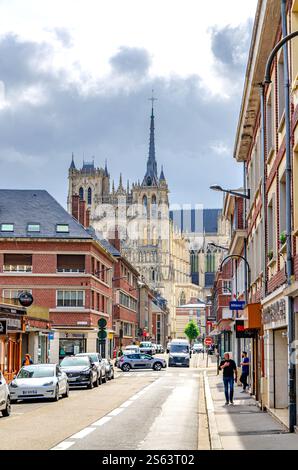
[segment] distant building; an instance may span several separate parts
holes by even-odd
[[[230,240],[230,227],[228,221],[223,217],[221,209],[204,209],[200,207],[195,209],[187,209],[175,210],[170,212],[170,217],[174,225],[182,232],[183,236],[189,240],[189,252],[191,268],[191,283],[198,285],[201,289],[201,297],[206,300],[214,283],[215,278],[215,274],[225,251],[221,247],[228,248]],[[182,304],[184,300],[184,293],[180,292],[182,296],[181,300]]]

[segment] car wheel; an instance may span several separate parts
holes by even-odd
[[[93,383],[93,376],[91,376],[90,379],[90,381],[87,387],[89,389],[93,389],[94,384]]]
[[[99,383],[99,385],[102,385],[102,376],[101,373],[98,379]]]
[[[110,380],[114,379],[114,371],[112,370],[110,374]]]
[[[129,372],[131,368],[131,366],[127,363],[125,364],[123,364],[121,368],[123,372]]]
[[[63,395],[64,398],[68,398],[69,396],[69,386],[67,383],[66,388],[66,390],[64,394]]]
[[[56,387],[54,399],[53,397],[52,401],[57,401],[55,402],[59,401],[59,386],[57,385]]]
[[[102,379],[103,383],[106,383],[107,381],[107,377],[105,372],[105,375]]]
[[[153,366],[153,369],[156,371],[160,371],[162,367],[162,364],[160,362],[156,362]]]
[[[7,417],[10,416],[11,412],[11,404],[10,397],[7,398],[6,407],[2,412],[3,417]]]
[[[97,387],[99,386],[99,378],[97,374],[96,381],[94,382],[94,386]]]

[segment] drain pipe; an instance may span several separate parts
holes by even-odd
[[[285,106],[286,145],[286,230],[287,240],[286,244],[287,250],[287,284],[291,286],[291,279],[293,271],[292,260],[292,219],[291,196],[292,165],[291,138],[290,96],[290,83],[289,74],[288,51],[288,46],[286,42],[283,46],[284,72]],[[291,295],[287,295],[288,311],[288,361],[289,411],[289,428],[290,432],[294,432],[296,423],[296,368],[293,359],[295,351],[294,345],[295,337],[295,317],[293,299]],[[281,0],[282,33],[284,39],[287,35],[287,0]]]

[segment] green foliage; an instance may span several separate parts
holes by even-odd
[[[192,320],[186,325],[184,332],[188,338],[190,342],[197,338],[200,334],[200,331],[196,323]]]

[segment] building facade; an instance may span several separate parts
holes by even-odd
[[[16,292],[25,290],[32,293],[35,302],[27,312],[27,318],[24,325],[24,334],[28,334],[26,352],[32,351],[32,343],[37,346],[37,354],[33,356],[37,363],[46,360],[57,362],[66,355],[81,352],[99,350],[100,346],[97,337],[98,327],[97,322],[102,317],[107,319],[107,331],[113,333],[112,316],[112,280],[115,258],[75,220],[45,191],[0,190],[1,209],[0,216],[0,287],[3,297],[16,298]],[[105,354],[112,354],[113,339],[105,342]],[[49,312],[49,318],[44,316]]]
[[[174,228],[169,216],[169,189],[162,167],[158,175],[155,148],[154,112],[152,106],[150,125],[149,153],[145,175],[142,180],[124,187],[121,174],[117,189],[110,179],[110,175],[106,164],[104,169],[95,168],[94,163],[84,163],[82,169],[77,169],[73,158],[69,170],[68,212],[73,213],[72,203],[74,195],[85,202],[91,226],[106,239],[114,239],[116,229],[121,241],[120,252],[140,274],[153,292],[167,300],[167,304],[170,314],[167,337],[175,337],[176,284],[191,284],[189,252],[189,241],[180,231]]]

